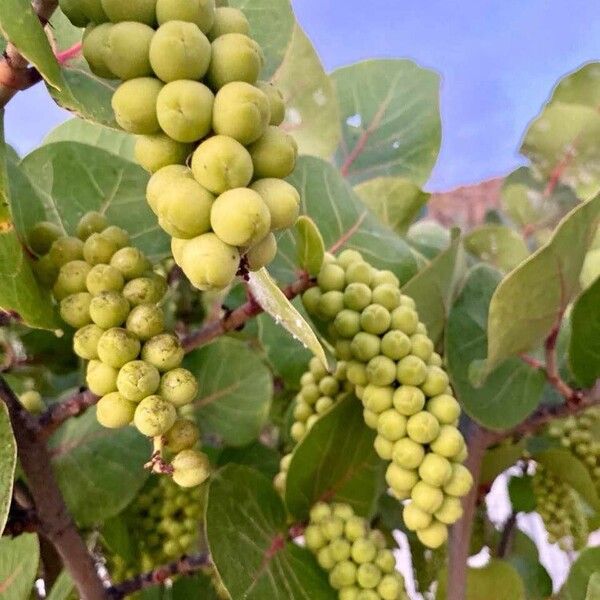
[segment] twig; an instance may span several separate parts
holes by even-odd
[[[7,536],[15,537],[25,533],[30,533],[37,532],[39,528],[39,521],[34,510],[31,509],[25,510],[13,505],[11,509],[7,523],[2,535]]]
[[[498,558],[504,558],[507,556],[511,549],[515,533],[517,521],[517,514],[513,511],[507,520],[502,531],[501,538],[498,546],[497,553]]]
[[[565,399],[567,403],[579,403],[580,399],[579,394],[572,389],[561,377],[558,368],[556,352],[556,346],[560,329],[560,323],[562,320],[562,313],[559,317],[557,325],[553,328],[545,343],[546,364],[545,366],[547,379]]]
[[[99,398],[88,390],[83,389],[78,392],[66,400],[53,405],[37,419],[37,426],[40,433],[46,438],[50,436],[60,425],[70,418],[82,414],[90,407],[96,404]]]
[[[132,593],[163,583],[170,578],[176,575],[183,574],[190,574],[210,564],[210,559],[207,553],[190,556],[183,556],[178,560],[158,568],[125,581],[108,589],[109,598],[119,600]]]

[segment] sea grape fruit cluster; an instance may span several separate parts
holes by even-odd
[[[191,403],[197,395],[198,382],[191,372],[181,367],[184,351],[177,336],[166,330],[164,313],[161,303],[167,291],[166,279],[153,270],[152,264],[140,250],[130,245],[127,232],[109,224],[103,215],[93,212],[83,216],[77,227],[77,236],[66,236],[50,223],[39,223],[29,234],[30,247],[42,255],[35,265],[43,280],[50,285],[64,321],[76,329],[73,340],[74,353],[87,362],[86,379],[89,390],[101,397],[97,405],[97,419],[106,428],[120,428],[133,424],[144,436],[163,437],[165,447],[172,455],[173,478],[180,486],[189,487],[199,485],[208,477],[208,461],[205,455],[194,448],[200,436],[194,421],[178,417],[178,409]]]
[[[538,464],[532,481],[532,485],[536,502],[536,510],[542,519],[548,535],[548,542],[557,543],[563,551],[575,551],[583,549],[587,545],[588,531],[587,521],[581,499],[572,488],[542,465]]]
[[[346,380],[346,364],[342,361],[338,362],[335,370],[331,375],[318,358],[314,357],[309,361],[309,369],[302,376],[300,380],[301,388],[295,399],[293,413],[294,419],[290,433],[293,440],[297,444],[301,441],[321,415],[327,411],[348,393],[352,391],[352,385]],[[279,492],[284,493],[288,467],[291,460],[291,453],[284,456],[280,462],[280,471],[275,478],[274,483]]]
[[[379,530],[371,529],[367,520],[355,514],[350,505],[339,503],[317,503],[311,508],[309,524],[304,533],[306,546],[314,553],[320,566],[328,572],[330,585],[337,590],[339,600],[407,600],[403,576],[395,570],[396,563],[393,551],[387,548],[385,538]]]
[[[216,6],[214,0],[147,0],[130,3],[113,0],[62,0],[61,7],[74,24],[87,27],[83,40],[83,52],[92,71],[100,77],[123,80],[111,98],[116,121],[123,129],[138,136],[135,151],[137,161],[152,174],[146,198],[160,225],[172,238],[172,254],[190,281],[200,290],[216,290],[228,287],[240,269],[258,270],[272,261],[278,248],[274,232],[291,227],[298,217],[300,198],[296,189],[284,180],[295,168],[298,150],[295,140],[279,127],[285,116],[284,96],[272,85],[258,79],[264,60],[262,49],[250,35],[250,24],[242,11],[226,6]]]
[[[197,549],[202,516],[204,491],[202,487],[187,489],[179,487],[170,478],[151,478],[142,491],[127,508],[122,515],[129,531],[136,533],[129,536],[129,541],[137,546],[126,558],[111,549],[109,539],[104,545],[104,550],[113,582],[119,582],[155,568]]]
[[[364,407],[364,420],[369,427],[377,431],[375,450],[381,458],[390,462],[386,474],[386,481],[398,499],[404,501],[403,517],[407,528],[415,532],[422,543],[431,548],[439,547],[447,539],[448,527],[462,516],[461,497],[468,493],[473,483],[469,470],[461,464],[465,460],[467,452],[465,441],[457,426],[461,410],[449,384],[449,380],[424,324],[420,322],[414,300],[401,293],[398,278],[391,272],[374,268],[355,250],[344,250],[337,258],[328,255],[317,278],[317,285],[304,293],[303,302],[308,312],[325,325],[338,357],[346,362],[346,376]]]

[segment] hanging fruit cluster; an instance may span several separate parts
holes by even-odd
[[[406,502],[402,513],[408,529],[416,532],[421,542],[432,549],[438,547],[447,540],[448,527],[462,516],[461,497],[468,493],[473,483],[469,470],[461,464],[467,456],[466,444],[458,428],[460,407],[449,385],[449,380],[424,324],[420,322],[414,301],[401,293],[399,282],[393,273],[373,268],[357,251],[345,250],[336,258],[328,255],[317,278],[317,286],[304,292],[303,301],[308,313],[325,324],[338,357],[346,362],[346,376],[364,405],[364,418],[367,425],[378,432],[374,444],[379,457],[390,462],[386,474],[387,483],[398,498]]]
[[[123,80],[111,98],[116,121],[123,130],[138,135],[135,152],[138,163],[153,174],[147,189],[147,201],[158,218],[159,224],[172,238],[172,254],[191,282],[200,290],[217,290],[227,287],[240,269],[258,270],[272,261],[278,248],[273,232],[291,227],[298,217],[300,199],[297,190],[284,180],[294,169],[298,149],[294,139],[277,126],[284,120],[285,108],[282,94],[271,84],[258,80],[265,59],[259,44],[250,37],[250,25],[242,11],[226,6],[215,7],[215,0],[140,0],[128,3],[121,0],[61,0],[61,7],[73,24],[86,28],[82,50],[92,71],[100,77]]]
[[[165,278],[154,271],[150,262],[140,250],[130,245],[127,232],[110,224],[102,214],[92,212],[83,216],[77,227],[77,236],[66,236],[55,224],[43,222],[33,227],[28,238],[30,248],[41,257],[33,266],[37,274],[52,290],[64,321],[77,330],[73,339],[74,353],[87,362],[86,381],[91,392],[101,397],[97,405],[97,420],[107,428],[120,428],[133,424],[145,436],[162,439],[161,445],[174,456],[171,463],[174,481],[184,487],[197,486],[208,477],[208,460],[204,454],[194,448],[199,440],[198,428],[193,421],[178,417],[178,409],[190,404],[196,397],[198,385],[195,375],[180,366],[185,353],[177,336],[166,330],[164,311],[160,304],[168,290]]]

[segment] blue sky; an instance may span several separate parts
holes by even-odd
[[[508,172],[519,164],[518,145],[528,122],[536,115],[558,78],[588,61],[600,58],[600,7],[591,0],[461,0],[413,0],[292,0],[298,19],[312,40],[328,70],[370,57],[408,57],[439,72],[443,77],[442,90],[443,143],[438,164],[428,185],[430,189],[446,189]],[[13,99],[7,110],[7,138],[23,153],[33,148],[51,128],[64,119],[64,113],[51,102],[41,85]]]

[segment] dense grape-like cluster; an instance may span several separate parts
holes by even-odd
[[[466,458],[466,444],[457,426],[461,410],[449,384],[449,379],[424,325],[419,319],[413,299],[401,293],[398,280],[392,272],[375,269],[357,251],[345,250],[336,258],[328,255],[317,279],[318,285],[306,291],[303,296],[304,305],[310,314],[326,323],[338,357],[347,362],[346,375],[364,406],[364,418],[367,425],[376,430],[375,449],[382,459],[390,461],[386,474],[387,483],[400,500],[407,500],[402,514],[408,529],[416,532],[421,542],[431,548],[439,547],[447,538],[447,528],[462,516],[461,497],[467,494],[473,483],[469,470],[461,464]]]
[[[353,387],[346,379],[346,364],[342,361],[338,362],[335,370],[331,375],[318,358],[314,357],[310,361],[308,371],[303,374],[300,380],[301,389],[296,397],[293,411],[294,419],[290,433],[293,440],[298,444],[304,437],[321,415],[327,411],[348,393],[352,391]],[[284,492],[288,468],[293,454],[289,453],[280,460],[280,471],[275,478],[274,483],[280,493]]]
[[[172,455],[173,479],[183,487],[200,485],[208,475],[208,458],[194,448],[199,438],[198,428],[192,420],[178,418],[178,409],[193,402],[199,389],[195,375],[180,366],[185,353],[177,336],[165,330],[165,314],[160,304],[168,290],[165,278],[154,271],[150,262],[141,251],[130,245],[127,231],[109,225],[104,215],[91,212],[82,218],[77,228],[77,237],[64,236],[55,226],[44,222],[36,225],[28,237],[31,248],[42,256],[36,264],[38,272],[47,284],[51,285],[63,320],[77,330],[73,339],[74,352],[87,362],[86,379],[89,389],[101,398],[97,405],[97,419],[106,428],[122,428],[132,423],[145,436],[164,439],[163,445]]]
[[[544,523],[550,543],[557,543],[563,551],[571,551],[580,550],[586,546],[588,535],[587,521],[582,503],[575,491],[566,483],[561,480],[545,468],[538,464],[532,482],[533,489],[536,501],[536,510],[540,515]]]
[[[128,538],[136,547],[127,558],[105,547],[109,570],[114,581],[119,582],[155,568],[197,549],[202,514],[204,490],[199,487],[191,489],[182,489],[169,479],[160,477],[157,481],[154,477],[122,514],[130,531],[136,533]]]
[[[126,131],[138,135],[135,151],[137,161],[153,175],[147,188],[147,201],[158,218],[159,224],[172,238],[172,254],[191,282],[201,290],[221,290],[231,283],[243,262],[245,269],[258,270],[272,261],[278,248],[273,232],[291,227],[298,217],[300,199],[297,190],[284,180],[294,169],[298,152],[296,141],[279,127],[285,116],[284,96],[271,84],[258,80],[264,61],[262,49],[250,36],[250,24],[242,11],[228,6],[215,6],[215,0],[60,0],[64,12],[76,26],[87,26],[83,40],[83,51],[92,71],[100,77],[123,80],[111,99],[116,121]]]
[[[392,551],[386,547],[385,538],[381,532],[371,528],[366,520],[356,515],[350,505],[338,503],[332,504],[318,503],[310,511],[310,522],[304,533],[306,545],[315,555],[320,566],[329,573],[330,586],[339,591],[339,600],[403,600],[407,598],[402,575],[394,569],[396,562]]]

